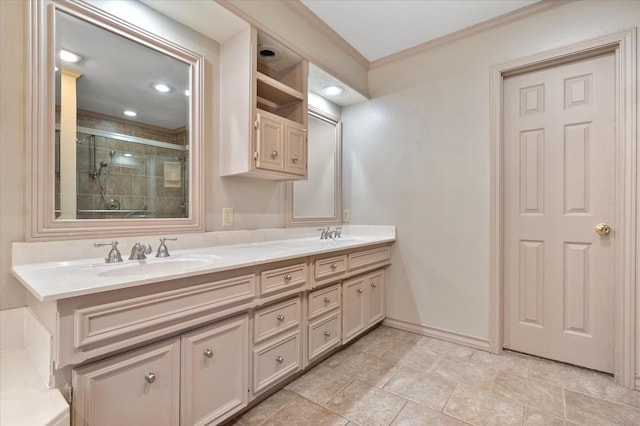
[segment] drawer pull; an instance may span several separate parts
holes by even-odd
[[[297,155],[292,155],[291,159],[293,163],[297,163],[298,161],[299,160]]]
[[[357,293],[360,294],[364,293],[363,292],[363,291],[360,287],[358,290],[357,288]]]
[[[338,265],[336,263],[332,263],[330,266],[331,270],[335,271],[337,269]]]
[[[285,274],[283,278],[284,278],[284,280],[288,282],[291,281],[292,277],[292,275],[288,273],[286,274]]]
[[[277,158],[279,154],[278,151],[273,151],[271,154],[272,159],[276,159]]]
[[[325,337],[330,337],[331,334],[330,331],[326,331],[323,333]]]
[[[377,285],[374,281],[372,284],[371,282],[371,287],[374,288],[378,287],[377,286]]]
[[[324,303],[328,304],[331,303],[331,299],[329,297],[325,297],[324,299]]]
[[[146,374],[144,378],[145,378],[146,382],[147,382],[150,384],[154,383],[156,379],[156,375],[154,373],[150,372]]]
[[[285,319],[284,315],[280,314],[276,317],[277,320],[281,322],[285,320]]]
[[[212,358],[214,353],[211,349],[206,349],[204,352],[204,356],[206,356],[208,358]]]
[[[282,356],[278,356],[277,355],[276,360],[279,364],[282,364],[284,362],[284,358]]]

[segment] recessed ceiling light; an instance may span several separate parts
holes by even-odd
[[[167,85],[163,83],[158,83],[153,86],[155,90],[163,93],[167,93],[171,91],[171,88]]]
[[[272,61],[276,61],[280,59],[280,54],[278,50],[274,46],[268,45],[259,45],[258,48],[258,54],[260,59],[268,62]]]
[[[330,85],[323,88],[322,91],[325,95],[331,96],[335,96],[340,94],[344,92],[344,88],[340,86],[334,85]]]
[[[59,55],[60,59],[63,61],[71,63],[75,63],[79,62],[83,59],[82,56],[76,54],[72,52],[64,50],[60,50]]]
[[[125,109],[124,114],[130,117],[134,117],[138,115],[137,114],[135,111],[130,110],[126,110]]]

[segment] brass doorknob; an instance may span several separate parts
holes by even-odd
[[[595,232],[600,235],[605,236],[603,235],[607,235],[611,232],[611,228],[608,224],[604,223],[599,223],[595,228]]]

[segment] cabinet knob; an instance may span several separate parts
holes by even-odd
[[[357,293],[360,294],[364,293],[363,292],[363,291],[360,287],[358,290],[357,288]]]
[[[282,356],[278,356],[277,355],[276,360],[279,364],[282,364],[284,362],[284,358]]]
[[[280,314],[277,316],[277,320],[281,322],[285,320],[285,319],[284,315]]]
[[[297,163],[298,161],[298,157],[297,155],[293,155],[291,158],[291,159],[293,163]]]
[[[336,263],[332,263],[330,266],[331,270],[336,270],[338,266]]]
[[[285,274],[283,278],[284,278],[284,280],[288,282],[291,281],[292,277],[293,276],[289,273]]]
[[[330,331],[326,331],[323,333],[325,337],[330,337],[331,334]]]
[[[374,281],[372,284],[371,282],[371,287],[374,288],[378,287],[377,286],[377,285]]]
[[[145,377],[144,377],[147,382],[151,384],[155,382],[156,378],[156,376],[154,373],[150,372],[146,374]]]
[[[327,297],[324,298],[324,303],[329,304],[331,301],[331,299]]]
[[[214,353],[211,349],[206,349],[204,352],[204,356],[206,356],[208,358],[212,358]]]
[[[271,157],[274,159],[277,158],[279,154],[278,151],[274,151],[271,153]]]

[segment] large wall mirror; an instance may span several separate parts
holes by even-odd
[[[309,106],[308,117],[308,180],[289,183],[287,187],[287,226],[328,225],[341,224],[341,118],[313,106]]]
[[[29,237],[40,238],[91,235],[112,227],[118,234],[192,231],[203,229],[200,172],[203,57],[159,35],[145,30],[82,1],[56,1],[31,2],[31,86],[30,107],[32,118],[29,170],[32,212]],[[147,13],[152,18],[157,13],[139,4],[141,13]]]

